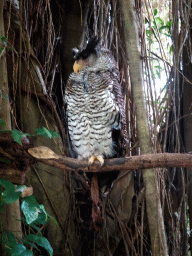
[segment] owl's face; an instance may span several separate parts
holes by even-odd
[[[73,51],[73,57],[75,61],[73,67],[74,72],[77,74],[81,69],[86,67],[88,66],[92,66],[95,64],[97,57],[97,46],[100,40],[95,37],[88,41],[88,42],[85,48],[83,49],[74,48]]]
[[[94,66],[95,62],[96,64],[97,58],[96,54],[92,54],[88,57],[86,58],[88,59],[81,59],[75,60],[73,67],[74,72],[77,74],[78,74],[80,70],[88,66],[90,66],[88,67]]]

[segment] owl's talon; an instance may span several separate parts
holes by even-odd
[[[103,157],[99,155],[99,156],[92,155],[88,160],[88,168],[91,167],[89,166],[93,164],[95,160],[98,160],[100,163],[100,169],[104,164],[104,158]]]
[[[95,160],[95,156],[93,154],[88,160],[88,166],[89,168],[91,164],[92,165],[93,164]]]
[[[104,158],[101,156],[96,156],[96,159],[100,162],[100,166],[101,168],[104,164]]]

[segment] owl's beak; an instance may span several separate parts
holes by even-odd
[[[79,72],[83,66],[82,63],[78,63],[77,59],[74,63],[73,68],[73,69],[76,74],[79,73]]]
[[[81,60],[77,60],[74,62],[73,69],[76,74],[79,73],[79,72],[82,68],[87,66],[88,64],[88,60],[84,60],[80,59]]]

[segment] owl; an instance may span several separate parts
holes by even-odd
[[[122,155],[122,147],[121,147],[123,139],[121,133],[121,127],[124,120],[124,107],[120,81],[120,76],[116,61],[109,50],[100,46],[99,41],[96,37],[90,39],[84,47],[79,49],[74,47],[73,52],[74,64],[73,68],[74,72],[70,75],[66,87],[65,95],[66,109],[66,113],[68,130],[71,147],[71,156],[81,159],[87,159],[89,167],[97,159],[102,167],[105,158],[118,157]]]

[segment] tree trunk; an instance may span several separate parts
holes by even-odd
[[[7,71],[6,52],[6,48],[4,44],[0,40],[0,49],[2,49],[1,53],[0,54],[0,90],[1,94],[0,96],[1,100],[0,111],[0,119],[2,119],[6,123],[5,127],[0,127],[2,129],[6,130],[10,130],[12,129],[10,113],[10,108],[9,95]],[[9,231],[13,233],[14,235],[20,239],[22,238],[21,217],[19,200],[18,199],[15,203],[6,205],[6,211],[4,211],[1,215],[0,221],[1,227],[1,232],[5,231]],[[4,1],[0,1],[0,36],[3,37],[5,36],[4,27],[3,11],[4,7]]]
[[[147,123],[147,117],[145,109],[144,94],[144,90],[142,76],[141,60],[140,55],[138,44],[138,37],[136,21],[134,12],[134,8],[133,1],[129,0],[122,0],[121,4],[123,16],[125,37],[126,43],[126,48],[130,69],[130,74],[133,91],[133,95],[136,108],[137,131],[140,145],[140,149],[142,154],[152,153],[151,143],[150,139],[149,130]],[[148,169],[143,171],[143,177],[145,189],[146,201],[147,213],[151,240],[151,244],[152,252],[154,256],[164,255],[168,255],[167,244],[164,225],[157,184],[155,172],[153,169]]]
[[[192,90],[192,86],[189,82],[184,82],[183,87],[183,102],[182,100],[183,108],[183,116],[185,116],[184,120],[183,121],[184,131],[183,129],[184,138],[185,152],[191,152],[192,150],[192,121],[191,108]],[[188,51],[187,47],[184,47],[183,52],[183,72],[186,78],[187,77],[191,82],[192,67],[191,60]],[[190,231],[192,228],[192,187],[190,186],[189,185],[188,192],[188,197],[189,211],[190,227]],[[189,184],[192,180],[192,172],[191,167],[188,171],[188,178]],[[190,248],[192,248],[192,236],[190,236],[189,240],[190,244]]]

